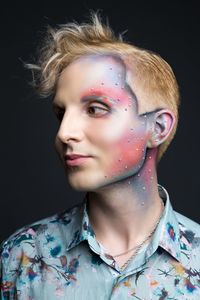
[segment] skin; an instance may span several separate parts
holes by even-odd
[[[109,253],[114,255],[125,251],[141,243],[151,230],[158,219],[162,208],[157,186],[156,159],[159,144],[164,142],[172,130],[175,120],[173,113],[165,108],[152,107],[146,112],[145,101],[149,98],[148,94],[141,99],[137,96],[145,93],[141,90],[136,78],[119,58],[110,56],[91,55],[82,57],[74,61],[64,69],[58,80],[56,92],[53,103],[54,110],[60,122],[55,141],[55,148],[64,166],[69,183],[77,191],[87,191],[89,219],[94,230],[98,241],[102,243]],[[65,165],[63,157],[67,153],[75,153],[93,156],[82,165],[71,167]],[[130,253],[116,259],[119,265],[124,263],[129,257]]]

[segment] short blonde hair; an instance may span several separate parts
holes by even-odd
[[[158,106],[162,106],[171,110],[174,114],[176,119],[174,128],[164,143],[160,145],[158,152],[157,161],[158,162],[169,145],[173,138],[177,128],[178,118],[178,111],[180,100],[178,85],[176,79],[172,70],[168,63],[157,54],[151,51],[137,47],[132,44],[123,41],[122,36],[116,37],[108,24],[103,24],[97,13],[91,13],[91,22],[79,24],[75,23],[69,23],[62,25],[55,29],[48,27],[46,38],[40,49],[38,60],[36,64],[27,64],[26,66],[32,70],[33,78],[32,84],[41,97],[47,97],[55,94],[57,82],[62,70],[68,66],[74,60],[84,55],[97,54],[107,54],[116,55],[121,58],[131,71],[131,68],[138,79],[139,77],[143,89],[149,94],[149,101]]]

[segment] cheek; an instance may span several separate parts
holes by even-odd
[[[136,131],[128,133],[127,132],[116,142],[110,145],[111,155],[107,158],[109,158],[107,171],[108,177],[113,176],[118,173],[129,172],[136,172],[142,165],[145,158],[146,151],[147,135],[144,129],[142,131],[141,129]]]

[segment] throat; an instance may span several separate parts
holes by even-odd
[[[137,234],[132,235],[129,241],[128,246],[124,242],[124,238],[121,236],[121,240],[110,236],[109,238],[105,239],[105,237],[96,236],[98,242],[103,253],[112,257],[117,263],[120,268],[125,268],[134,257],[149,243],[152,238],[163,215],[164,209],[164,203],[160,198],[160,205],[158,210],[154,211],[155,215],[152,222],[148,224],[147,222],[143,230]]]

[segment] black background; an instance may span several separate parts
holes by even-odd
[[[200,13],[198,7],[198,1],[104,1],[34,1],[18,1],[5,3],[1,9],[1,95],[1,142],[0,146],[1,168],[0,235],[0,241],[24,225],[60,211],[82,200],[84,194],[73,191],[68,184],[62,167],[56,155],[53,144],[58,124],[51,109],[51,101],[37,98],[27,83],[31,77],[30,73],[24,69],[22,61],[31,62],[35,54],[36,48],[43,36],[46,24],[55,25],[75,20],[79,22],[87,20],[90,9],[99,10],[104,18],[108,17],[110,25],[116,33],[123,32],[128,29],[124,39],[137,45],[157,52],[171,64],[178,81],[182,97],[182,103],[180,111],[180,121],[176,137],[158,167],[159,181],[169,192],[174,209],[200,223],[198,190],[199,186],[199,137],[200,103],[199,99],[200,39]]]

